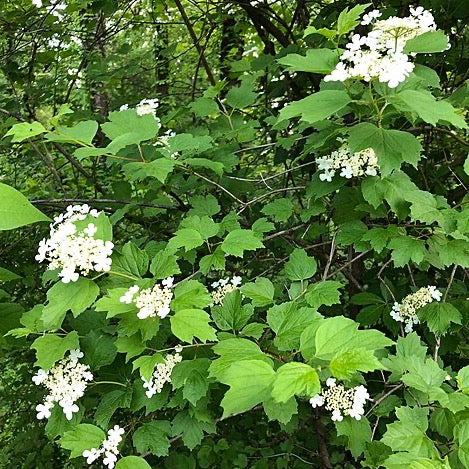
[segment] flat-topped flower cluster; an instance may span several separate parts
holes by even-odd
[[[316,161],[318,170],[323,171],[319,176],[319,180],[331,182],[336,173],[338,171],[340,176],[349,179],[353,177],[366,176],[377,176],[379,168],[377,157],[373,149],[369,148],[352,154],[345,143],[337,150],[332,152],[330,155],[317,158]]]
[[[313,396],[309,401],[313,408],[320,407],[325,405],[325,409],[332,412],[332,421],[342,421],[345,416],[349,416],[359,421],[364,413],[364,405],[370,397],[366,388],[361,385],[346,390],[342,384],[336,384],[336,378],[328,378],[326,381],[327,388],[320,394]]]
[[[416,312],[424,306],[435,301],[441,301],[442,293],[438,291],[436,286],[428,286],[421,288],[414,293],[407,296],[403,299],[401,303],[395,302],[390,313],[391,317],[397,321],[405,323],[405,332],[410,333],[413,329],[413,325],[420,322]]]
[[[38,262],[49,261],[48,270],[61,269],[59,275],[63,283],[76,282],[80,275],[87,275],[90,271],[105,272],[109,271],[112,263],[111,257],[114,245],[111,241],[105,241],[95,237],[98,228],[91,222],[82,230],[77,229],[76,222],[85,220],[88,216],[95,218],[99,217],[99,212],[85,204],[68,206],[66,212],[56,217],[50,227],[49,238],[40,241],[38,252],[35,258]]]
[[[154,395],[161,392],[165,384],[171,381],[171,374],[176,364],[182,361],[182,357],[180,354],[182,347],[175,347],[175,354],[167,354],[164,359],[164,363],[158,363],[149,381],[142,377],[143,382],[143,386],[146,390],[146,395],[149,399]]]
[[[124,295],[120,297],[120,302],[128,304],[134,303],[139,310],[137,315],[140,319],[144,319],[157,316],[164,319],[170,312],[170,304],[173,297],[172,289],[174,280],[171,276],[161,281],[161,284],[156,284],[151,288],[140,290],[139,286],[135,285],[129,288],[129,289]]]
[[[148,114],[153,115],[156,119],[156,110],[159,106],[159,101],[155,98],[152,99],[148,98],[144,98],[136,105],[135,109],[137,114],[141,116]],[[129,109],[129,104],[125,104],[119,107],[119,111],[125,111]]]
[[[221,305],[226,295],[231,292],[239,288],[242,281],[241,277],[237,276],[233,276],[233,278],[227,278],[221,279],[212,283],[211,286],[214,289],[211,293],[213,305]]]
[[[79,359],[83,357],[83,353],[79,350],[72,350],[67,358],[61,360],[50,370],[39,369],[37,373],[32,379],[36,385],[42,385],[48,389],[49,393],[46,397],[43,404],[38,404],[36,407],[38,420],[51,417],[51,410],[57,402],[61,407],[67,419],[71,420],[74,413],[80,411],[76,403],[84,394],[88,383],[93,380],[93,376],[88,365],[80,364]]]
[[[107,439],[103,441],[102,445],[99,449],[93,448],[83,451],[82,456],[86,458],[87,464],[91,464],[95,461],[102,455],[104,456],[102,461],[109,469],[113,469],[117,460],[117,455],[119,454],[118,445],[122,441],[122,436],[125,432],[123,428],[116,425],[108,431]]]
[[[347,50],[341,55],[341,60],[333,71],[323,79],[326,81],[345,81],[350,78],[357,78],[369,81],[376,79],[392,88],[396,87],[407,78],[414,69],[414,65],[410,60],[410,56],[403,52],[407,41],[426,32],[435,30],[436,26],[432,14],[422,7],[411,8],[409,17],[400,18],[393,16],[384,20],[376,20],[382,16],[380,10],[375,10],[363,16],[362,25],[373,25],[371,30],[365,37],[355,33],[346,46]]]

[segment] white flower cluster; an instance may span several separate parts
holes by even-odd
[[[337,171],[340,171],[339,175],[348,179],[365,175],[372,176],[377,176],[379,168],[377,158],[373,148],[368,148],[356,153],[351,153],[347,145],[343,144],[338,150],[334,151],[328,156],[320,157],[316,159],[318,171],[325,171],[319,175],[319,180],[331,182]]]
[[[417,310],[434,301],[440,301],[442,296],[441,292],[437,290],[436,286],[429,286],[427,287],[423,287],[414,293],[407,296],[403,299],[402,303],[395,302],[390,313],[391,317],[397,321],[405,323],[405,332],[410,333],[413,329],[413,325],[419,323],[419,319],[417,315]]]
[[[86,460],[87,464],[91,464],[95,461],[102,455],[104,455],[102,463],[110,469],[113,469],[117,460],[117,455],[119,454],[118,445],[121,441],[124,433],[124,429],[115,424],[114,428],[109,430],[108,433],[107,439],[103,441],[102,445],[99,449],[93,448],[92,449],[83,451],[82,455]]]
[[[50,226],[49,239],[44,239],[40,241],[38,252],[35,258],[38,262],[49,261],[48,270],[61,269],[59,275],[64,283],[77,281],[80,274],[87,275],[90,271],[105,272],[109,271],[112,261],[110,257],[114,246],[112,242],[94,238],[97,228],[93,223],[89,223],[82,231],[78,231],[75,222],[85,220],[88,215],[95,218],[99,217],[99,212],[86,205],[80,205],[68,206],[66,212],[54,218],[54,222]]]
[[[171,276],[161,281],[161,285],[155,284],[153,288],[149,288],[139,291],[139,287],[136,285],[132,286],[124,295],[120,297],[120,302],[128,304],[134,303],[139,310],[137,316],[141,319],[145,319],[149,317],[156,317],[165,318],[170,312],[170,304],[173,297],[172,289],[174,280]]]
[[[313,408],[320,407],[325,405],[325,409],[332,412],[332,421],[342,421],[345,414],[359,421],[364,413],[364,405],[370,397],[365,387],[360,385],[350,389],[346,390],[343,385],[336,385],[336,378],[328,378],[326,381],[327,389],[323,390],[322,393],[314,396],[309,401]]]
[[[148,114],[152,114],[156,119],[156,110],[159,106],[159,101],[155,98],[156,99],[143,99],[137,104],[135,109],[138,115],[141,116]],[[125,104],[120,106],[119,110],[124,111],[129,109],[129,104]]]
[[[173,369],[176,364],[182,361],[182,357],[180,354],[182,347],[175,347],[175,354],[167,354],[164,359],[164,363],[158,363],[149,381],[142,377],[143,382],[143,386],[146,390],[145,392],[147,397],[150,398],[157,393],[161,393],[162,390],[165,383],[170,382]]]
[[[69,357],[61,360],[49,371],[39,369],[36,375],[32,379],[36,385],[42,385],[48,389],[49,393],[46,397],[44,403],[36,405],[37,417],[39,420],[51,417],[51,410],[56,402],[60,405],[67,419],[71,420],[74,413],[80,411],[75,402],[83,396],[88,382],[93,380],[93,375],[89,370],[89,366],[79,363],[79,359],[83,357],[83,353],[79,350],[70,351]]]
[[[228,278],[221,279],[211,284],[214,289],[211,293],[212,299],[214,305],[221,305],[226,295],[231,292],[235,290],[240,286],[242,281],[241,277],[234,275],[232,279]]]
[[[368,82],[375,78],[393,88],[406,79],[414,69],[414,65],[403,51],[407,41],[428,31],[436,30],[436,26],[432,14],[421,7],[414,8],[410,7],[410,16],[403,18],[393,16],[385,20],[376,20],[382,15],[377,9],[363,16],[362,26],[372,24],[372,29],[367,36],[353,35],[350,42],[346,45],[347,50],[341,56],[341,60],[332,72],[323,79],[327,81],[344,81],[350,78],[358,77]]]

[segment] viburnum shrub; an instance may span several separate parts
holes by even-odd
[[[14,308],[5,331],[21,347],[33,349],[29,378],[43,391],[42,398],[30,403],[31,417],[47,421],[46,432],[81,468],[98,462],[109,468],[184,467],[226,467],[285,467],[454,468],[469,467],[469,368],[467,364],[467,271],[469,260],[467,193],[452,192],[468,173],[467,163],[450,170],[453,156],[443,152],[438,143],[467,147],[468,86],[448,96],[430,62],[450,49],[451,44],[428,10],[418,6],[399,13],[391,9],[379,11],[367,4],[344,9],[330,28],[307,27],[304,37],[305,55],[287,50],[274,64],[283,74],[302,74],[305,90],[319,77],[317,89],[301,99],[292,98],[259,117],[265,98],[255,92],[258,81],[267,78],[263,66],[243,70],[239,85],[215,84],[183,111],[195,118],[178,126],[177,115],[168,116],[153,96],[111,112],[105,122],[82,119],[65,105],[49,120],[14,123],[5,137],[19,151],[36,144],[65,147],[65,154],[84,165],[98,165],[97,180],[107,195],[56,201],[42,212],[11,186],[0,184],[0,229],[9,230],[35,223],[39,241],[28,256],[38,262],[29,271],[30,285],[38,285],[41,301],[34,305],[16,299],[26,312]],[[16,274],[2,267],[0,277],[3,282],[19,281]]]

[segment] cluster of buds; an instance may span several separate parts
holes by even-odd
[[[103,454],[103,464],[107,466],[109,469],[113,469],[115,466],[119,452],[118,445],[121,441],[124,433],[124,429],[115,424],[114,428],[109,430],[108,433],[107,439],[103,441],[102,445],[99,449],[93,448],[83,451],[82,455],[86,460],[87,464],[91,464],[95,461]]]
[[[424,306],[434,301],[441,301],[442,293],[438,291],[436,286],[428,286],[421,288],[414,293],[407,296],[403,299],[401,303],[395,302],[390,313],[391,317],[397,321],[405,323],[405,332],[412,332],[414,324],[418,324],[420,322],[416,312]]]
[[[336,384],[335,378],[328,378],[326,381],[327,388],[320,394],[313,396],[309,401],[313,408],[324,406],[326,410],[331,411],[332,414],[331,419],[334,421],[342,421],[345,416],[349,416],[359,421],[364,413],[364,406],[366,402],[370,397],[366,388],[362,385],[346,390],[342,384]]]
[[[50,227],[49,238],[40,241],[38,252],[35,258],[38,262],[49,261],[48,270],[61,269],[59,273],[63,283],[78,281],[79,275],[87,275],[90,271],[105,272],[109,271],[112,263],[111,257],[114,246],[112,242],[96,238],[97,227],[91,221],[83,230],[78,230],[76,222],[83,221],[88,217],[95,218],[99,217],[99,212],[86,205],[67,206],[66,212],[56,217]]]
[[[211,293],[213,305],[221,305],[226,295],[231,292],[239,288],[241,284],[242,280],[240,276],[235,276],[232,278],[224,278],[212,283],[211,286],[214,289]]]
[[[79,359],[83,357],[83,353],[79,350],[72,350],[68,357],[61,360],[50,370],[39,369],[37,373],[32,379],[36,385],[42,385],[48,389],[49,393],[46,397],[43,404],[38,404],[36,407],[38,420],[51,417],[51,410],[57,402],[62,409],[67,419],[71,420],[73,416],[79,409],[76,403],[84,394],[88,382],[93,380],[93,376],[88,366],[79,362]]]
[[[176,364],[182,361],[182,357],[179,352],[182,352],[182,347],[179,346],[175,348],[175,353],[166,355],[163,363],[158,363],[149,381],[142,377],[143,382],[143,386],[146,390],[146,395],[149,399],[154,395],[161,392],[165,384],[171,381],[171,374]]]
[[[151,288],[141,290],[137,285],[132,286],[124,295],[120,297],[120,302],[128,304],[134,303],[139,311],[137,315],[140,319],[144,319],[157,316],[164,319],[170,312],[170,304],[173,297],[172,289],[174,280],[171,276],[161,281],[161,285],[156,284]]]

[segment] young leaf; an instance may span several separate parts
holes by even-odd
[[[174,335],[184,342],[191,343],[193,338],[196,337],[205,343],[207,340],[216,341],[217,339],[214,328],[208,324],[211,320],[208,314],[202,310],[198,309],[183,309],[177,311],[174,315],[170,317],[171,329]]]
[[[151,466],[143,458],[135,456],[127,456],[117,461],[115,469],[151,469]]]
[[[274,287],[272,283],[268,278],[258,277],[254,283],[248,283],[243,285],[240,289],[243,294],[252,300],[253,306],[260,307],[268,305],[273,302],[274,294]]]
[[[292,362],[283,365],[278,369],[272,387],[272,396],[276,402],[285,403],[294,395],[310,397],[320,393],[320,382],[317,372],[310,366],[304,363]]]
[[[72,331],[63,338],[52,334],[47,334],[36,339],[30,347],[36,350],[36,360],[35,365],[36,365],[43,369],[48,370],[59,360],[63,358],[66,352],[70,350],[79,349],[79,343],[78,334],[76,331]]]
[[[221,246],[222,249],[225,253],[233,255],[237,257],[242,257],[244,252],[248,250],[255,250],[259,248],[263,248],[264,246],[262,242],[256,235],[252,230],[236,229],[228,233]]]
[[[83,451],[92,449],[93,448],[99,448],[106,437],[105,433],[97,426],[89,424],[79,424],[72,430],[67,432],[60,438],[59,443],[61,447],[71,451],[70,457],[73,458],[82,456]]]

